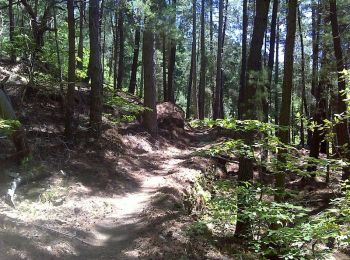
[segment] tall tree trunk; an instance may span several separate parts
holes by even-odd
[[[279,122],[280,128],[278,132],[278,136],[283,144],[288,144],[290,141],[290,133],[289,129],[290,125],[291,103],[292,92],[293,86],[293,69],[295,40],[296,26],[297,0],[289,0],[288,3],[287,26],[287,33],[285,45],[284,72],[283,84],[282,89],[282,96],[281,109],[279,118]],[[283,199],[282,191],[284,190],[285,184],[285,173],[283,169],[276,175],[275,184],[279,192],[276,196],[276,200],[279,201]],[[279,161],[283,164],[285,161],[285,151],[280,150],[278,156]]]
[[[248,0],[243,0],[243,12],[242,33],[242,49],[241,64],[240,81],[239,94],[237,107],[238,111],[238,118],[242,120],[242,111],[241,106],[243,103],[243,93],[245,89],[246,81],[246,77],[247,57],[247,46],[248,16]]]
[[[312,43],[313,47],[312,52],[312,85],[311,83],[312,89],[317,87],[318,83],[318,65],[319,61],[318,57],[319,53],[319,41],[321,16],[320,7],[320,3],[315,3],[313,0],[312,7]]]
[[[78,55],[77,65],[77,69],[82,70],[83,68],[84,49],[84,35],[83,33],[85,13],[86,4],[86,0],[80,0],[80,6],[79,15],[80,13],[79,22],[79,33],[78,50],[77,57]]]
[[[274,63],[275,48],[276,38],[276,30],[277,24],[278,12],[279,0],[274,0],[273,3],[272,15],[271,22],[271,26],[270,41],[269,45],[270,45],[268,60],[268,83],[267,90],[269,94],[269,106],[271,106],[272,101],[272,97],[271,93],[272,93],[271,89],[272,83],[272,75]]]
[[[191,109],[191,105],[194,104],[197,106],[196,102],[191,102],[197,97],[194,97],[198,94],[192,90],[196,88],[196,51],[196,0],[193,0],[192,3],[193,3],[192,8],[192,41],[191,60],[191,64],[187,93],[186,119],[190,118],[191,114],[191,111],[194,115],[195,118],[197,110],[192,107],[192,112]]]
[[[135,93],[136,85],[136,80],[138,64],[139,50],[140,42],[140,38],[141,34],[140,27],[138,24],[136,30],[135,28],[135,33],[134,50],[132,67],[130,79],[129,90],[127,91],[131,94],[133,94]]]
[[[158,131],[157,124],[157,116],[156,103],[157,99],[155,67],[155,63],[154,59],[155,51],[154,44],[155,38],[151,28],[149,24],[146,24],[146,28],[143,35],[143,57],[144,79],[144,106],[151,109],[144,112],[143,124],[145,128],[149,131],[151,135],[156,136]]]
[[[345,68],[344,63],[341,44],[341,38],[340,38],[338,21],[337,12],[337,5],[336,0],[329,0],[330,8],[330,16],[332,31],[334,50],[335,55],[337,63],[338,81],[338,89],[337,112],[339,114],[347,114],[347,105],[344,100],[346,95],[344,93],[346,86],[345,78],[343,76],[343,72]],[[348,123],[346,117],[342,121],[337,124],[336,129],[337,138],[340,154],[344,157],[348,159],[350,154],[348,147],[343,149],[344,146],[349,146],[349,134]],[[348,167],[346,167],[343,172],[342,179],[346,180],[350,178],[350,171]]]
[[[320,33],[321,13],[321,9],[320,11],[321,6],[320,1],[316,2],[317,1],[313,0],[312,5],[312,73],[311,92],[315,92],[313,91],[318,87],[318,83],[319,53],[319,45]],[[310,147],[312,144],[312,131],[308,128],[307,135],[307,143]],[[310,113],[311,115],[311,110]]]
[[[162,32],[162,68],[163,78],[162,76],[163,84],[163,99],[165,102],[168,98],[167,78],[167,60],[166,55],[167,57],[166,48],[166,37],[165,32]]]
[[[213,108],[213,119],[215,120],[219,118],[220,118],[220,103],[221,97],[220,99],[221,89],[222,72],[221,74],[222,67],[222,43],[223,37],[222,39],[223,29],[223,14],[224,4],[223,0],[219,0],[219,14],[218,35],[218,40],[217,57],[216,78],[216,82],[214,95]]]
[[[208,5],[209,3],[209,54],[207,57],[207,62],[206,62],[208,70],[208,75],[206,78],[206,85],[208,85],[210,89],[211,93],[211,97],[208,101],[208,104],[211,109],[212,115],[213,113],[215,94],[215,87],[216,81],[215,83],[216,77],[215,57],[214,48],[214,40],[213,42],[214,30],[213,13],[214,5],[213,0],[209,0]]]
[[[213,56],[214,54],[213,36],[213,30],[214,32],[213,27],[214,27],[213,24],[213,0],[209,0],[209,6],[210,4],[209,9],[210,7],[209,13],[210,11],[209,18],[209,35],[210,39],[209,37],[210,43],[209,42],[210,51],[210,55]]]
[[[175,30],[174,32],[173,30],[169,43],[170,47],[169,50],[168,71],[168,88],[167,90],[168,94],[167,101],[169,101],[173,103],[175,103],[175,98],[174,94],[175,92],[174,85],[175,69],[176,53],[176,49]],[[176,27],[176,0],[173,0],[172,6],[173,10],[171,11],[175,12],[172,15],[171,21],[171,25],[174,31]]]
[[[219,118],[224,118],[225,114],[224,113],[224,84],[225,80],[223,67],[222,69],[221,67],[221,72],[220,95],[220,99],[219,103],[220,105],[220,109]],[[225,38],[227,25],[228,9],[228,0],[226,0],[225,3],[225,8],[223,25],[222,40],[221,48],[222,46],[221,55],[221,59],[222,59],[224,51]],[[222,68],[222,65],[221,66]]]
[[[99,0],[89,0],[89,25],[90,47],[90,60],[91,82],[91,94],[90,117],[90,124],[91,130],[93,135],[98,138],[101,134],[102,116],[102,79],[101,56],[100,50],[99,15],[100,15],[99,8]]]
[[[314,127],[311,140],[310,147],[310,151],[309,156],[317,159],[319,156],[321,146],[321,142],[324,141],[324,131],[321,129],[324,128],[324,121],[327,117],[327,88],[330,83],[328,79],[327,63],[328,65],[329,61],[327,59],[328,51],[326,43],[324,38],[323,42],[322,55],[321,68],[320,79],[317,86],[312,90],[312,94],[315,98],[316,102],[315,109],[313,117],[313,120],[316,126]],[[309,172],[315,171],[317,167],[316,165],[313,165],[307,168]],[[314,173],[312,177],[315,177]]]
[[[275,60],[276,58],[275,65],[274,84],[275,91],[274,96],[275,109],[274,116],[275,120],[275,125],[278,125],[279,121],[278,122],[279,110],[279,97],[278,92],[279,74],[279,42],[280,38],[279,27],[279,20],[277,20],[277,24],[276,41],[276,55]]]
[[[119,55],[118,66],[117,85],[117,89],[121,90],[123,86],[124,70],[124,6],[122,2],[121,4],[118,16],[118,22],[119,42]]]
[[[205,96],[206,74],[206,61],[205,40],[205,0],[201,0],[201,24],[200,51],[201,61],[200,74],[200,78],[198,90],[198,115],[200,120],[204,120],[205,108]]]
[[[65,127],[65,134],[67,139],[71,141],[73,132],[74,108],[74,101],[75,79],[76,60],[75,57],[75,31],[74,8],[74,0],[67,0],[68,20],[68,43],[69,47],[68,54],[68,85],[66,97],[66,103],[65,110],[66,108]]]
[[[111,78],[113,74],[112,75],[113,71],[114,53],[114,40],[115,38],[114,33],[113,18],[113,14],[111,11],[110,16],[110,27],[109,29],[112,36],[113,41],[110,47],[111,50],[109,58],[108,66],[109,68],[108,77]]]
[[[13,0],[9,0],[8,2],[9,4],[9,8],[8,12],[9,18],[9,37],[11,46],[10,57],[11,62],[14,63],[16,60],[16,58],[14,44],[14,33],[15,25],[14,21],[13,4]]]
[[[140,63],[142,64],[141,69],[140,81],[139,92],[139,97],[142,98],[144,97],[144,65],[143,67],[144,61],[143,48],[143,44],[142,46],[141,57],[142,62]],[[143,34],[142,37],[143,39]]]
[[[113,76],[113,82],[114,92],[116,95],[117,88],[117,84],[118,66],[119,46],[118,41],[119,43],[118,23],[118,10],[116,10],[115,13],[115,27],[113,31],[114,37],[114,57]]]
[[[268,13],[270,1],[268,0],[256,0],[256,14],[254,20],[254,25],[249,55],[247,62],[247,74],[246,85],[243,92],[243,96],[241,108],[241,118],[244,120],[252,120],[250,119],[262,120],[262,103],[261,94],[263,86],[260,83],[263,77],[262,64],[262,57],[261,53],[264,39],[264,36],[267,26]],[[241,184],[245,182],[253,180],[253,159],[246,157],[239,157],[239,163],[238,180]],[[238,197],[237,223],[235,233],[236,236],[240,237],[247,234],[247,233],[250,224],[243,220],[241,214],[242,210],[245,206],[244,201],[244,195],[240,194]],[[253,145],[255,132],[251,131],[246,131],[243,137],[245,144],[250,147]]]
[[[301,54],[301,83],[302,87],[301,91],[302,95],[301,101],[300,118],[300,139],[301,145],[304,149],[305,144],[304,123],[304,117],[308,117],[307,105],[306,100],[306,90],[305,69],[305,57],[304,50],[303,33],[301,23],[302,25],[301,19],[301,15],[299,7],[298,10],[298,23],[300,40]],[[305,109],[305,115],[304,112],[304,107]]]
[[[63,71],[62,67],[61,56],[60,52],[58,36],[57,23],[56,7],[53,7],[53,14],[54,26],[55,44],[57,60],[57,64],[59,69],[59,73],[60,91],[60,95],[62,96],[62,100],[64,100],[63,97],[64,93],[63,86]]]

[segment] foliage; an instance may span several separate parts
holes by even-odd
[[[212,182],[208,189],[212,191],[206,202],[205,206],[200,214],[200,218],[190,229],[191,235],[202,235],[208,233],[207,228],[214,234],[222,236],[232,236],[235,228],[237,203],[236,198],[238,193],[243,193],[246,206],[242,213],[243,218],[251,220],[250,233],[246,237],[253,237],[253,240],[247,241],[251,250],[261,257],[265,258],[271,255],[277,255],[283,259],[327,259],[328,255],[332,250],[326,246],[331,240],[340,247],[348,246],[350,241],[350,231],[348,230],[350,201],[349,191],[346,192],[343,197],[333,200],[329,209],[315,216],[309,216],[309,210],[300,205],[291,202],[277,203],[271,199],[274,194],[274,189],[266,186],[255,186],[249,185],[245,187],[238,187],[236,183],[228,180],[221,180]]]
[[[1,135],[5,135],[7,136],[11,134],[13,130],[18,129],[20,126],[20,122],[16,120],[6,120],[0,119],[0,133]]]
[[[204,222],[214,235],[227,236],[233,236],[237,220],[237,196],[244,206],[240,215],[241,221],[245,221],[250,224],[249,231],[246,235],[250,250],[263,258],[267,258],[272,255],[276,255],[284,259],[326,259],[332,248],[331,243],[339,247],[349,246],[349,237],[350,233],[348,229],[350,210],[349,190],[350,186],[344,184],[341,195],[331,202],[327,209],[315,215],[302,204],[297,202],[295,193],[286,189],[284,193],[287,200],[283,202],[278,202],[274,200],[277,190],[269,185],[248,182],[242,185],[231,179],[217,180],[212,173],[207,173],[205,179],[199,179],[194,186],[194,197],[197,198],[204,194],[200,211],[196,207],[194,213],[199,215],[200,230],[197,226],[191,227],[202,231]],[[263,132],[267,134],[262,138],[256,138],[251,146],[247,145],[242,139],[230,139],[219,143],[201,151],[201,155],[239,157],[252,158],[256,165],[264,166],[272,175],[279,172],[282,163],[285,172],[297,174],[299,176],[310,176],[309,167],[317,165],[320,170],[311,172],[314,174],[324,175],[327,167],[335,173],[348,164],[340,159],[328,159],[324,158],[318,159],[299,154],[295,147],[281,143],[275,135],[276,126],[251,120],[247,121],[241,121],[229,119],[215,121],[209,120],[192,122],[192,126],[207,126],[211,127],[218,126],[241,132],[254,130],[259,133]],[[281,162],[275,156],[279,149],[285,149],[286,153],[285,161]],[[259,151],[268,150],[271,155],[270,160],[266,161],[261,160]]]

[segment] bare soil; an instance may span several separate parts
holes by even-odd
[[[24,126],[32,152],[32,158],[19,166],[3,159],[15,151],[8,139],[0,138],[0,194],[5,194],[13,177],[37,171],[48,173],[48,177],[21,186],[16,193],[15,208],[9,206],[2,197],[0,201],[0,259],[200,259],[207,258],[225,259],[220,253],[188,236],[187,230],[192,221],[184,204],[184,198],[195,178],[210,162],[192,155],[200,146],[195,137],[202,134],[182,129],[179,133],[162,131],[159,138],[153,139],[138,124],[114,125],[105,118],[102,137],[97,141],[90,138],[87,128],[87,115],[82,113],[79,119],[80,123],[72,147],[64,143],[62,113],[59,102],[53,100],[38,92],[26,99],[24,103],[20,101],[23,85],[14,83],[7,91],[15,106],[20,119]]]

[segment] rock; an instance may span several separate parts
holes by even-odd
[[[53,207],[54,206],[58,206],[62,205],[65,201],[65,198],[59,198],[55,200],[52,202]]]
[[[181,128],[183,129],[185,124],[185,113],[181,107],[170,102],[165,102],[157,104],[157,118],[158,126],[161,128],[169,129],[174,127]]]

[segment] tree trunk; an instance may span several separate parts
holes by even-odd
[[[198,111],[199,119],[202,120],[204,119],[205,109],[205,95],[206,75],[206,61],[205,40],[205,0],[201,0],[201,24],[200,51],[201,61],[200,74],[200,78],[198,90]]]
[[[276,55],[275,60],[276,58],[275,65],[274,84],[275,91],[274,95],[275,111],[274,110],[275,125],[278,125],[279,121],[278,122],[279,110],[279,97],[278,92],[279,74],[279,41],[280,37],[279,28],[279,20],[277,20],[277,24],[276,41]]]
[[[124,7],[122,2],[121,4],[118,16],[118,22],[119,42],[119,55],[118,66],[117,85],[117,89],[121,90],[123,86],[124,70]]]
[[[268,13],[270,1],[268,0],[256,0],[256,14],[254,20],[254,25],[249,55],[247,62],[247,77],[246,81],[247,83],[243,91],[241,109],[241,118],[244,120],[249,120],[253,119],[262,120],[262,115],[260,114],[262,110],[262,105],[261,92],[263,87],[260,83],[263,75],[262,68],[262,57],[261,53],[264,39],[264,36],[267,26]],[[238,181],[242,184],[253,179],[253,159],[245,157],[240,157],[239,162]],[[237,221],[235,236],[242,237],[243,235],[247,235],[250,224],[248,222],[242,220],[242,216],[240,215],[245,206],[244,201],[244,195],[239,195],[237,199],[238,200]],[[251,147],[254,141],[254,132],[250,131],[246,131],[243,135],[243,139],[246,145]]]
[[[246,77],[247,57],[247,40],[248,20],[248,0],[243,0],[243,9],[242,36],[242,50],[241,65],[240,80],[240,84],[238,102],[237,108],[238,110],[238,119],[242,119],[242,111],[241,106],[243,102],[243,93],[245,89],[246,81]]]
[[[13,64],[16,60],[16,57],[14,45],[14,31],[15,27],[13,9],[13,0],[9,0],[8,2],[9,4],[9,8],[8,12],[9,16],[9,37],[11,46],[10,59]]]
[[[86,4],[86,0],[80,0],[80,6],[79,15],[80,13],[79,22],[79,33],[78,50],[77,57],[78,55],[77,65],[77,69],[82,70],[83,68],[84,49],[84,36],[83,32],[85,13]]]
[[[220,99],[219,103],[220,105],[220,109],[219,118],[221,118],[223,119],[225,115],[224,112],[224,91],[225,77],[223,68],[222,68],[221,69],[221,74]],[[228,0],[226,0],[225,3],[225,9],[223,25],[222,39],[222,43],[221,59],[222,59],[224,51],[225,38],[227,25],[228,9]],[[221,68],[222,66],[221,64]]]
[[[166,101],[168,98],[167,78],[167,60],[166,55],[167,57],[166,48],[166,37],[165,32],[162,32],[162,68],[163,78],[162,76],[163,84],[163,101]]]
[[[143,56],[144,78],[144,106],[150,109],[144,112],[143,125],[149,132],[153,136],[157,136],[158,129],[157,124],[157,116],[156,103],[157,99],[156,86],[155,63],[154,59],[155,51],[154,44],[155,38],[151,28],[149,24],[146,24],[146,26],[143,37]]]
[[[144,65],[143,67],[144,61],[143,48],[143,44],[142,46],[141,57],[142,62],[140,63],[142,64],[141,69],[140,81],[139,92],[139,98],[143,98],[144,94]],[[142,37],[143,39],[143,34]]]
[[[59,74],[60,90],[60,94],[62,97],[62,101],[65,101],[64,100],[63,95],[64,97],[63,82],[63,72],[61,58],[59,44],[58,33],[57,26],[57,22],[56,7],[53,7],[53,16],[55,33],[55,43],[57,59],[57,63],[59,70]],[[63,103],[65,102],[61,102]]]
[[[136,80],[138,64],[139,53],[140,41],[141,33],[139,25],[138,24],[136,30],[135,28],[135,33],[134,50],[132,67],[131,72],[129,88],[128,92],[131,94],[133,94],[135,93],[136,85]]]
[[[316,89],[318,85],[318,81],[319,53],[319,43],[320,33],[321,13],[321,9],[320,11],[321,6],[320,2],[316,3],[314,0],[312,3],[312,73],[311,92],[313,92],[315,88]],[[308,128],[307,135],[307,143],[310,147],[312,144],[312,131]],[[311,115],[311,110],[310,113]]]
[[[268,61],[268,81],[267,90],[269,94],[269,106],[271,106],[272,100],[271,91],[272,79],[272,75],[274,63],[275,48],[276,40],[276,30],[277,24],[279,0],[274,0],[273,2],[273,6],[271,24],[270,43],[270,47]]]
[[[68,20],[68,45],[69,50],[68,51],[68,84],[66,98],[66,103],[65,107],[66,111],[65,120],[65,134],[67,139],[71,141],[73,132],[74,110],[74,101],[75,79],[75,71],[76,67],[75,65],[76,61],[75,56],[75,31],[74,8],[74,0],[67,0]]]
[[[213,108],[213,119],[215,120],[219,118],[220,118],[220,102],[221,98],[220,96],[221,92],[221,88],[222,72],[221,74],[222,66],[222,45],[223,35],[223,14],[224,4],[223,0],[219,0],[219,14],[218,35],[218,40],[217,57],[216,78],[216,82],[214,95]]]
[[[347,105],[344,100],[346,96],[344,93],[346,86],[345,78],[343,76],[343,72],[345,68],[344,63],[341,44],[341,40],[339,32],[339,28],[337,14],[337,5],[336,0],[329,0],[330,8],[330,16],[332,31],[334,50],[335,55],[337,63],[338,87],[337,114],[347,114]],[[348,147],[342,148],[345,146],[349,146],[349,134],[348,123],[346,118],[342,119],[336,126],[337,144],[340,148],[340,153],[343,157],[348,159],[350,154]],[[342,179],[346,180],[350,178],[350,171],[348,167],[346,167],[343,172]]]
[[[89,24],[90,46],[90,60],[91,82],[91,94],[90,117],[90,124],[91,130],[93,135],[98,138],[101,134],[102,118],[102,73],[101,62],[99,24],[99,0],[89,0]]]
[[[312,43],[313,47],[312,52],[312,85],[311,83],[312,89],[317,87],[318,83],[318,65],[319,61],[318,57],[319,53],[319,40],[321,15],[320,8],[320,4],[317,4],[313,2],[312,7]]]
[[[306,91],[305,70],[305,59],[304,50],[303,33],[301,24],[301,15],[299,7],[298,10],[298,23],[300,40],[301,54],[301,81],[302,89],[301,93],[302,93],[301,101],[300,118],[301,118],[300,125],[300,140],[302,148],[306,147],[305,146],[304,121],[304,117],[308,117],[307,107],[306,98]],[[304,107],[305,109],[305,115],[304,112]]]
[[[175,38],[176,18],[176,0],[173,0],[172,7],[172,11],[174,12],[172,15],[171,22],[171,26],[172,26],[174,31],[171,33],[171,37],[169,43],[170,47],[169,50],[168,71],[168,88],[167,90],[168,94],[166,102],[167,101],[171,101],[169,102],[175,103],[175,99],[174,95],[175,91],[174,86],[175,68],[176,54],[176,42]]]
[[[194,117],[196,117],[197,109],[195,109],[192,105],[192,112],[191,109],[191,105],[195,103],[195,107],[197,106],[197,102],[192,102],[192,100],[196,100],[196,97],[197,93],[192,88],[196,89],[196,58],[196,5],[196,0],[193,0],[192,13],[192,42],[191,61],[191,65],[189,79],[187,93],[186,118],[189,119],[191,115],[191,111],[194,115]]]
[[[325,135],[323,130],[324,126],[324,121],[327,117],[327,104],[328,96],[327,90],[330,83],[328,77],[328,73],[327,65],[330,62],[327,58],[329,54],[327,43],[327,38],[323,36],[322,52],[321,50],[322,55],[321,66],[320,78],[316,87],[312,89],[312,94],[315,98],[316,103],[313,117],[313,121],[315,125],[313,130],[312,135],[310,146],[310,152],[309,156],[317,159],[319,156],[321,146],[321,142],[325,143]],[[307,168],[309,172],[315,171],[317,167],[316,165],[313,165]],[[324,24],[328,23],[325,20]],[[314,173],[312,177],[315,177]]]
[[[289,0],[288,4],[287,25],[287,33],[285,45],[284,73],[282,91],[282,96],[281,109],[279,119],[279,126],[282,127],[278,132],[278,136],[283,144],[288,144],[290,141],[290,131],[288,130],[290,127],[291,101],[293,85],[293,69],[295,40],[296,26],[297,0]],[[275,198],[277,201],[281,201],[283,198],[282,192],[285,186],[285,173],[282,169],[275,177],[275,185],[279,192],[278,193]],[[278,156],[279,161],[283,164],[285,161],[285,151],[280,150]]]
[[[113,76],[113,82],[114,92],[116,96],[117,88],[117,84],[118,66],[118,59],[119,53],[118,48],[119,50],[119,43],[118,45],[119,40],[118,25],[118,12],[116,9],[115,14],[115,27],[113,31],[114,33],[114,57]]]

